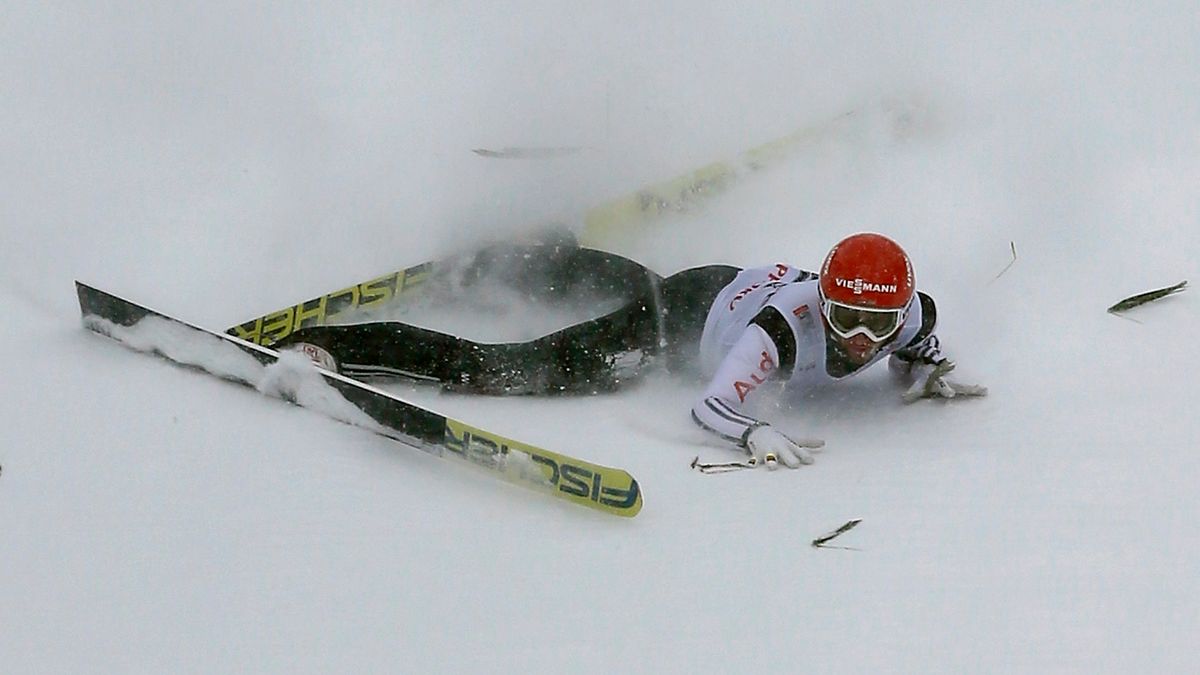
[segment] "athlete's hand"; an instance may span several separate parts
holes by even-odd
[[[752,465],[766,465],[767,469],[775,470],[780,462],[792,469],[814,462],[812,452],[817,451],[824,446],[824,441],[812,439],[792,439],[767,424],[763,424],[754,428],[747,437],[746,442],[747,449],[752,457]]]
[[[984,386],[962,383],[945,377],[955,369],[955,363],[947,359],[935,365],[931,364],[914,366],[911,371],[915,378],[913,385],[903,394],[902,398],[905,403],[911,403],[923,398],[942,398],[949,399],[961,396],[987,396],[988,390]]]

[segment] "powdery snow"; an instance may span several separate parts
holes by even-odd
[[[804,8],[785,2],[573,6],[534,0],[490,8],[462,2],[269,10],[230,2],[65,8],[18,1],[0,23],[0,73],[10,105],[0,108],[0,304],[4,369],[0,430],[0,657],[4,672],[531,672],[1194,672],[1200,615],[1200,438],[1194,410],[1200,371],[1192,337],[1200,326],[1192,290],[1116,317],[1104,308],[1133,293],[1199,277],[1200,47],[1191,3],[991,8],[940,3]],[[768,398],[759,412],[796,434],[828,441],[816,463],[801,470],[700,475],[687,464],[736,458],[687,419],[694,384],[659,376],[619,394],[586,398],[471,398],[400,383],[390,389],[480,428],[632,472],[643,485],[646,506],[632,521],[589,512],[259,394],[134,352],[82,329],[71,285],[76,278],[214,330],[355,281],[555,221],[575,224],[588,206],[852,109],[906,109],[906,134],[884,124],[837,136],[621,246],[663,274],[704,262],[815,264],[847,232],[866,228],[892,234],[913,256],[918,285],[938,299],[943,343],[959,362],[956,378],[989,386],[988,399],[904,405],[885,371],[791,402]],[[472,147],[585,147],[576,155],[504,162],[476,156]],[[834,542],[859,550],[814,549],[809,542],[855,516],[864,521]]]

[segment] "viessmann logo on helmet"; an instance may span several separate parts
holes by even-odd
[[[864,292],[889,293],[896,293],[898,290],[898,285],[894,284],[883,284],[873,283],[860,278],[849,280],[841,278],[835,278],[835,285],[842,288],[851,289],[855,295],[860,295]]]

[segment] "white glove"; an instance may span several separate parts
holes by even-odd
[[[988,392],[987,388],[983,386],[960,383],[944,377],[955,369],[955,363],[947,359],[935,365],[929,364],[914,366],[911,371],[917,381],[903,394],[902,398],[905,403],[911,403],[923,398],[943,398],[950,399],[959,396],[986,396]]]
[[[746,449],[752,457],[751,465],[763,465],[772,470],[777,468],[780,461],[789,468],[795,469],[804,464],[810,464],[814,462],[812,451],[818,450],[824,446],[824,440],[806,439],[792,439],[767,424],[763,424],[752,429],[746,439]]]

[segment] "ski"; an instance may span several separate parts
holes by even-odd
[[[502,250],[503,244],[492,244],[481,248],[413,265],[334,290],[319,296],[277,309],[249,319],[227,329],[225,333],[258,345],[269,347],[303,328],[329,325],[357,312],[379,309],[419,291],[432,281],[443,280],[446,275],[469,268],[476,257]],[[576,246],[574,235],[569,233],[545,232],[532,240],[562,246]]]
[[[322,382],[340,395],[336,403],[349,403],[345,410],[336,409],[329,415],[430,454],[453,457],[488,471],[505,480],[596,510],[624,517],[634,517],[642,507],[642,495],[637,481],[624,470],[594,464],[486,431],[409,402],[357,380],[302,362],[305,369],[318,374]],[[240,337],[211,331],[180,320],[77,281],[76,286],[84,327],[135,349],[304,405],[285,389],[271,391],[263,385],[271,378],[271,367],[283,360],[282,353]],[[323,407],[331,405],[325,396]]]
[[[416,289],[429,277],[438,263],[432,261],[419,264],[366,280],[356,284],[252,318],[228,329],[228,334],[256,345],[269,346],[287,337],[301,328],[326,325],[341,315],[360,310],[374,309],[387,304],[400,296]]]
[[[833,140],[844,140],[856,134],[871,134],[876,125],[890,138],[907,138],[920,131],[924,116],[922,102],[916,98],[899,98],[864,104],[798,128],[785,135],[662,181],[654,182],[590,208],[584,214],[584,226],[579,240],[585,245],[617,252],[629,245],[642,231],[665,214],[686,214],[716,195],[726,193],[751,175],[773,167]]]
[[[646,185],[634,191],[591,208],[584,214],[584,228],[581,240],[585,245],[610,248],[631,234],[631,230],[666,213],[685,213],[701,202],[726,191],[746,175],[769,167],[797,153],[802,147],[849,125],[858,112],[851,110],[810,126],[800,128],[786,135],[746,150],[734,158],[716,161],[666,180]]]

